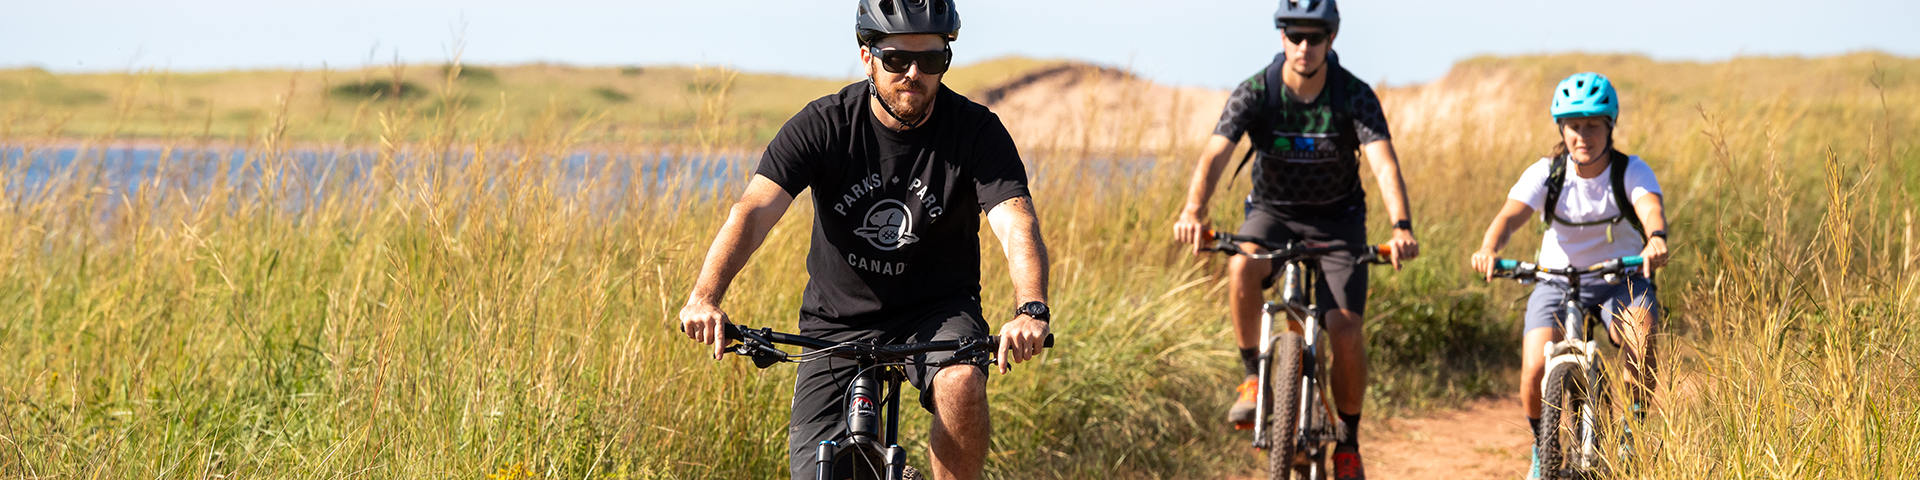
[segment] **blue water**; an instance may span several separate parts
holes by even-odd
[[[14,201],[29,201],[56,192],[88,191],[95,194],[95,207],[103,218],[129,201],[200,203],[215,185],[233,187],[240,198],[256,198],[264,185],[280,207],[297,213],[329,200],[370,208],[393,197],[386,191],[372,191],[370,180],[383,180],[408,191],[444,182],[470,182],[476,155],[471,149],[437,153],[413,148],[396,153],[389,168],[382,173],[378,151],[365,148],[297,149],[271,154],[243,148],[176,148],[168,151],[157,146],[71,147],[39,149],[0,145],[0,194]],[[554,194],[586,202],[583,207],[596,212],[616,211],[632,199],[675,202],[686,196],[709,196],[728,192],[750,176],[758,155],[640,153],[579,150],[563,156],[521,160],[518,152],[489,152],[483,172],[511,177],[484,179],[482,187],[497,187],[499,182],[519,178],[537,179],[555,188]],[[1143,188],[1157,162],[1151,158],[1092,158],[1073,161],[1031,158],[1027,160],[1030,183],[1038,185],[1054,174],[1077,181],[1098,182],[1107,187],[1090,190],[1095,195],[1120,195]]]
[[[220,184],[237,187],[243,195],[257,192],[265,181],[285,208],[299,211],[325,200],[357,192],[370,197],[378,194],[361,189],[379,169],[379,155],[372,149],[297,149],[274,154],[260,154],[245,148],[177,148],[169,150],[154,146],[34,149],[0,145],[0,192],[13,199],[28,200],[78,187],[99,194],[105,208],[119,207],[128,199],[146,198],[157,204],[179,195],[197,196]],[[494,174],[532,168],[529,177],[553,182],[561,195],[581,194],[598,208],[612,208],[618,199],[637,194],[652,198],[712,194],[746,178],[757,159],[741,154],[693,155],[643,154],[576,151],[564,156],[516,163],[517,152],[493,152],[483,171]],[[436,152],[409,150],[396,154],[386,175],[403,187],[436,183],[440,180],[465,182],[476,158],[474,151]],[[507,178],[488,178],[487,187]],[[371,202],[375,198],[348,199]]]

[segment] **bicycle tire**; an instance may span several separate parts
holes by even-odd
[[[1269,388],[1271,405],[1267,422],[1267,432],[1270,478],[1274,480],[1287,480],[1291,477],[1299,443],[1296,438],[1299,417],[1301,365],[1305,343],[1300,334],[1289,331],[1278,335],[1274,342],[1270,357],[1272,364],[1269,376],[1270,382]]]
[[[1563,363],[1553,368],[1549,373],[1543,386],[1541,416],[1541,426],[1536,439],[1543,480],[1569,479],[1577,478],[1569,473],[1573,470],[1574,459],[1578,456],[1579,411],[1582,403],[1582,392],[1578,383],[1583,372],[1573,363]]]

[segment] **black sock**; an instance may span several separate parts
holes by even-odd
[[[1239,351],[1244,370],[1247,376],[1254,376],[1258,374],[1258,350],[1251,348],[1242,348]]]
[[[1358,430],[1361,419],[1361,415],[1357,414],[1338,413],[1338,417],[1343,426],[1338,444],[1350,446],[1357,446]]]
[[[1540,427],[1541,420],[1540,418],[1528,417],[1528,421],[1532,430],[1533,436],[1537,438]]]

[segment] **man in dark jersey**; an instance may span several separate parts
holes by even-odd
[[[952,0],[861,0],[856,31],[869,78],[813,102],[787,122],[771,142],[746,191],[719,232],[679,319],[690,338],[713,346],[716,360],[723,352],[726,315],[719,307],[727,287],[800,191],[812,188],[815,216],[799,323],[800,333],[835,341],[918,342],[987,336],[988,329],[980,302],[979,220],[983,211],[1009,259],[1017,306],[1002,326],[1001,369],[1036,356],[1049,329],[1046,291],[1048,261],[1022,163],[1012,139],[995,114],[940,84],[960,25]],[[974,364],[940,369],[908,368],[909,381],[921,391],[920,404],[932,413],[930,436],[933,478],[977,479],[981,476],[990,436],[985,366]],[[844,428],[843,391],[856,373],[853,361],[826,360],[800,364],[789,431],[792,478],[812,478],[814,446]],[[929,354],[928,364],[951,357]]]
[[[1258,157],[1252,168],[1253,193],[1246,201],[1246,220],[1238,232],[1280,243],[1291,240],[1366,244],[1366,201],[1359,173],[1359,152],[1363,149],[1377,179],[1394,228],[1391,240],[1394,267],[1418,255],[1404,185],[1381,105],[1370,87],[1339,66],[1330,49],[1340,24],[1334,0],[1283,0],[1275,17],[1276,27],[1284,31],[1284,50],[1268,68],[1244,81],[1230,96],[1224,112],[1194,170],[1187,202],[1175,226],[1176,239],[1199,247],[1209,245],[1208,202],[1240,136],[1247,134]],[[1320,305],[1334,304],[1325,317],[1332,353],[1330,382],[1343,428],[1333,458],[1336,479],[1364,478],[1358,451],[1358,424],[1366,386],[1366,356],[1362,331],[1368,272],[1350,253],[1322,258],[1323,281],[1317,282]],[[1275,269],[1269,260],[1230,259],[1230,299],[1240,356],[1247,376],[1239,388],[1240,398],[1229,412],[1230,422],[1247,427],[1254,421],[1259,330],[1263,288],[1271,283]]]

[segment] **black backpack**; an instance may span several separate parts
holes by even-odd
[[[1572,226],[1588,226],[1617,223],[1624,220],[1644,238],[1645,231],[1637,210],[1631,202],[1625,184],[1625,177],[1630,157],[1616,150],[1609,149],[1610,179],[1612,193],[1620,213],[1614,217],[1590,222],[1573,222],[1557,216],[1554,212],[1560,199],[1567,177],[1567,165],[1570,161],[1570,154],[1564,154],[1551,161],[1549,175],[1545,182],[1546,195],[1541,214],[1543,228],[1549,228],[1556,222]],[[1608,229],[1608,240],[1612,241],[1612,228]]]
[[[1264,87],[1267,92],[1259,120],[1247,130],[1251,146],[1229,178],[1237,177],[1239,173],[1256,154],[1263,149],[1259,142],[1254,140],[1256,131],[1263,135],[1270,135],[1282,107],[1280,91],[1285,88],[1282,77],[1286,58],[1284,51],[1275,56],[1273,61],[1264,69]],[[1353,131],[1345,88],[1351,74],[1339,65],[1337,54],[1329,50],[1325,68],[1328,74],[1326,87],[1335,128],[1338,133],[1335,138],[1336,145],[1343,151],[1359,151],[1358,135]]]

